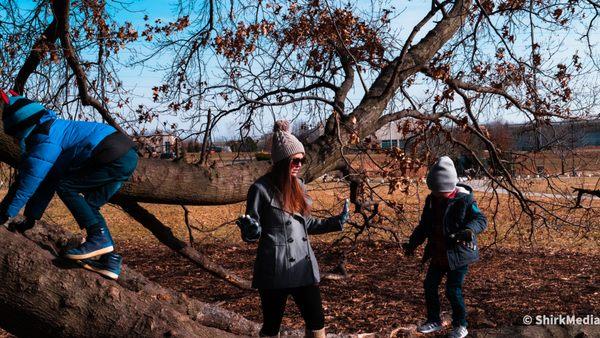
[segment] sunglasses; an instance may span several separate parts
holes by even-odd
[[[294,158],[291,160],[291,164],[297,166],[302,165],[306,163],[306,159],[304,158]]]

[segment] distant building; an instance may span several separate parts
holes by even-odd
[[[317,139],[323,134],[325,129],[323,123],[320,123],[315,126],[312,126],[305,122],[299,124],[299,127],[294,130],[294,135],[297,136],[300,141],[306,144],[314,142]]]
[[[259,151],[268,152],[272,151],[271,150],[272,140],[272,133],[269,133],[262,135],[258,141],[257,142],[257,147]]]
[[[587,147],[600,146],[600,120],[586,121],[567,121],[555,122],[537,127],[533,124],[516,124],[508,125],[509,130],[515,139],[514,150],[530,151],[554,148],[573,149]]]
[[[392,146],[399,147],[403,145],[403,136],[399,129],[399,122],[390,122],[383,127],[376,131],[375,136],[380,145],[384,149],[390,149]],[[312,126],[307,123],[300,123],[297,127],[293,129],[293,134],[302,142],[306,144],[314,142],[317,139],[324,134],[325,128],[323,123],[320,123],[315,126]],[[272,133],[269,133],[262,136],[258,143],[258,149],[266,151],[270,151]]]
[[[557,122],[535,128],[532,124],[489,124],[490,131],[499,128],[507,132],[505,136],[510,139],[508,149],[526,151],[549,149],[557,147],[571,149],[586,147],[600,146],[600,120],[576,121]],[[375,132],[374,136],[382,149],[388,149],[392,147],[403,147],[407,138],[402,132],[401,122],[394,121],[387,124]],[[322,123],[314,127],[304,123],[294,129],[294,134],[304,143],[311,143],[324,133],[324,127]],[[272,133],[262,136],[258,143],[259,149],[269,151]]]
[[[399,122],[394,121],[387,124],[375,132],[375,136],[380,145],[382,149],[388,149],[392,147],[399,147],[403,146],[405,137],[399,129]]]
[[[181,140],[175,136],[169,134],[157,132],[153,134],[137,136],[133,138],[134,142],[138,145],[138,148],[144,157],[157,158],[174,158],[179,156],[181,152]]]

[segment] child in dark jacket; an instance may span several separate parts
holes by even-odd
[[[108,125],[100,123],[64,120],[57,118],[56,114],[39,103],[30,100],[13,92],[8,95],[0,90],[0,110],[2,114],[4,132],[18,141],[22,152],[16,180],[0,205],[0,224],[5,224],[25,207],[24,215],[26,220],[18,226],[17,230],[24,231],[31,227],[39,220],[56,192],[72,214],[80,227],[86,229],[86,241],[78,247],[66,251],[64,257],[78,261],[86,268],[113,279],[118,278],[121,268],[121,257],[114,252],[114,243],[99,209],[119,190],[123,183],[129,179],[136,167],[138,158],[134,143],[125,135]]]
[[[458,184],[458,180],[456,170],[452,161],[449,157],[443,156],[431,167],[427,177],[427,185],[432,192],[426,199],[422,215],[419,224],[414,230],[408,242],[403,245],[405,255],[411,256],[416,248],[428,239],[424,252],[423,261],[431,260],[425,279],[424,284],[427,312],[427,321],[416,329],[422,333],[429,333],[441,330],[440,305],[438,290],[442,277],[446,274],[446,295],[452,307],[452,322],[453,328],[448,337],[461,338],[467,336],[466,310],[462,293],[462,286],[468,269],[468,265],[478,260],[479,256],[476,235],[484,231],[487,226],[486,218],[479,209],[474,199],[472,188],[466,185]]]

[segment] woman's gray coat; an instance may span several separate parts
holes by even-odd
[[[318,265],[307,234],[320,234],[342,230],[343,225],[339,216],[332,217],[325,219],[318,219],[308,216],[303,216],[297,213],[293,214],[284,211],[276,195],[277,190],[266,174],[257,180],[250,188],[248,193],[246,214],[257,220],[262,228],[261,236],[259,240],[253,278],[252,287],[259,289],[273,289],[299,287],[319,283],[320,277]],[[309,205],[313,202],[307,196],[307,201]],[[299,180],[303,190],[304,184]]]

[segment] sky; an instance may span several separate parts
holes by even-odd
[[[128,0],[122,4],[128,9],[114,7],[111,11],[119,22],[130,21],[138,32],[144,31],[144,24],[161,18],[162,22],[169,22],[175,20],[177,16],[176,9],[177,0],[152,1],[136,0]],[[132,66],[122,67],[119,73],[119,77],[123,82],[125,89],[132,91],[133,105],[142,104],[152,107],[157,105],[152,101],[152,87],[162,82],[164,74],[150,67]],[[400,31],[400,38],[404,39],[419,20],[426,14],[430,7],[430,1],[405,1],[399,2],[393,1],[399,17],[391,22],[392,29]],[[235,137],[238,132],[231,132],[238,128],[239,124],[234,118],[226,118],[219,125],[213,136],[217,139]],[[148,51],[146,44],[141,42],[133,44],[134,49],[121,51],[119,55],[122,60],[138,57]],[[574,49],[581,48],[581,43],[572,38],[568,38],[560,42],[563,46],[562,51],[565,55],[570,55]],[[364,93],[357,77],[354,88],[349,94],[349,99],[354,105],[358,104]],[[178,123],[182,128],[186,126],[175,116],[161,116],[161,121]],[[417,85],[410,90],[412,94],[418,97],[424,94],[425,87]],[[513,122],[521,122],[517,116],[511,116],[509,111],[504,114],[506,120]],[[156,62],[162,64],[169,64],[169,55],[162,55]],[[371,1],[359,0],[359,7],[365,9],[370,8]],[[209,67],[215,77],[220,76],[218,67],[209,63]],[[535,32],[540,39],[552,39],[556,37],[540,32]],[[416,42],[432,27],[432,23],[422,29],[422,33],[415,38]],[[25,7],[34,3],[33,1],[18,2]],[[518,40],[527,41],[527,36],[517,36]],[[278,118],[289,118],[283,111]],[[598,32],[594,32],[592,36],[598,41]],[[143,20],[147,14],[148,21]],[[155,128],[151,124],[148,129]]]
[[[120,11],[117,17],[132,22],[138,31],[141,32],[145,23],[143,19],[144,15],[149,15],[149,22],[159,18],[164,22],[173,21],[176,17],[174,1],[145,1],[133,0],[128,7],[131,13]],[[155,105],[151,100],[153,84],[161,83],[164,73],[138,68],[124,69],[120,76],[124,83],[126,88],[131,90],[139,97],[135,101],[151,106]],[[405,1],[401,7],[397,5],[397,10],[403,11],[401,15],[402,20],[395,23],[393,29],[400,29],[403,33],[403,37],[407,36],[411,28],[426,14],[430,7],[427,1]],[[230,133],[239,127],[239,122],[233,118],[226,118],[220,123],[218,128],[213,134],[214,138],[226,138],[238,136],[238,132]],[[349,98],[353,104],[357,105],[364,93],[357,77],[355,86],[349,94]],[[371,1],[360,0],[357,5],[361,8],[368,9],[371,5]],[[281,111],[279,118],[292,118],[291,114]],[[168,122],[176,122],[182,125],[181,121],[174,117],[167,117]],[[218,67],[209,65],[209,70],[219,71]],[[160,62],[168,62],[166,55]],[[428,25],[422,31],[427,32]],[[417,36],[417,40],[422,36]]]

